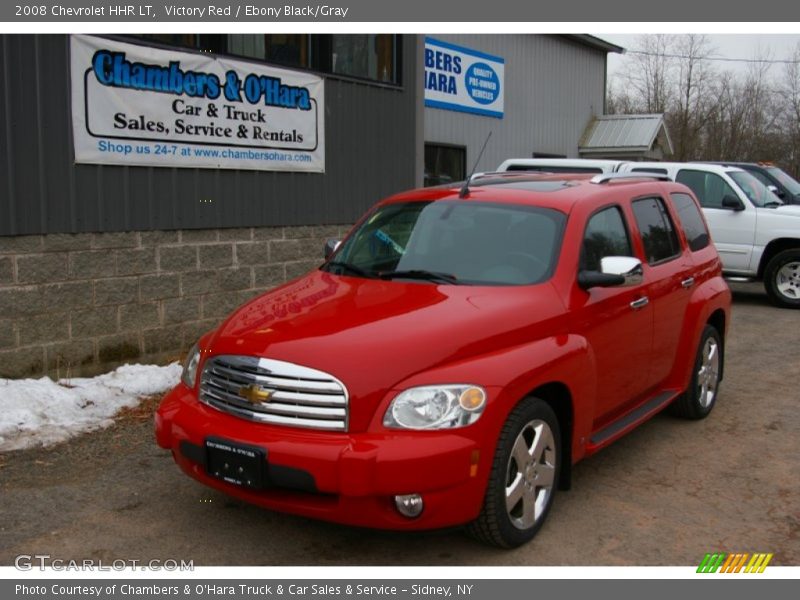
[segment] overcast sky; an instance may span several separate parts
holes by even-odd
[[[752,35],[730,34],[708,34],[715,51],[714,56],[720,58],[733,58],[752,59],[758,57],[768,50],[771,59],[778,60],[789,58],[800,39],[800,35],[774,34],[756,34]],[[631,50],[636,46],[639,35],[629,34],[603,34],[597,33],[598,37]],[[624,67],[625,56],[611,53],[608,59],[609,77]],[[746,63],[719,61],[714,64],[721,70],[745,71],[747,67]],[[778,77],[783,67],[779,64],[774,64],[771,69],[771,74]]]

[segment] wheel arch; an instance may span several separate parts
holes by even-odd
[[[796,238],[777,238],[769,242],[763,252],[759,264],[757,275],[759,279],[763,279],[766,267],[771,259],[780,252],[791,249],[800,249],[800,239]]]
[[[561,433],[561,469],[558,484],[558,489],[567,490],[571,488],[572,463],[572,448],[574,429],[574,409],[572,393],[567,385],[558,381],[552,381],[538,386],[525,395],[520,401],[532,397],[539,398],[553,410],[558,420]]]

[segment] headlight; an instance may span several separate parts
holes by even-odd
[[[190,351],[184,363],[182,376],[181,377],[183,383],[190,388],[194,388],[195,384],[198,367],[200,359],[200,351],[198,346],[196,343]]]
[[[438,429],[464,427],[478,420],[482,413],[486,404],[486,392],[481,388],[471,384],[416,387],[406,390],[396,396],[385,413],[383,421],[384,426],[391,428],[418,429]]]

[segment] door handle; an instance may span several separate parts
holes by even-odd
[[[634,310],[638,310],[645,307],[649,304],[649,298],[645,296],[636,300],[635,300],[630,303],[630,307]]]
[[[681,281],[681,286],[684,288],[689,288],[694,285],[695,281],[694,277],[690,277]]]

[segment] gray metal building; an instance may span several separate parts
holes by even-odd
[[[437,40],[496,56],[505,60],[505,110],[502,119],[429,107],[425,109],[425,143],[429,146],[448,145],[464,149],[467,170],[472,169],[482,146],[491,131],[492,136],[478,167],[478,171],[491,171],[507,158],[542,156],[578,157],[579,141],[592,118],[604,114],[605,103],[607,54],[623,50],[592,35],[470,35],[432,35]]]
[[[494,136],[478,169],[490,170],[505,158],[542,153],[576,156],[581,135],[591,118],[603,112],[607,52],[620,49],[590,36],[495,35],[491,36],[436,36],[451,43],[503,57],[505,64],[505,112],[502,119],[424,107],[424,37],[411,35],[188,35],[154,35],[106,39],[155,49],[276,66],[321,78],[324,85],[325,172],[308,172],[82,163],[76,159],[69,35],[1,35],[0,43],[0,377],[85,375],[103,371],[128,361],[175,361],[204,332],[214,327],[239,304],[320,264],[324,239],[339,236],[377,199],[423,183],[429,151],[438,147],[454,148],[461,172],[472,165],[489,130]]]
[[[327,141],[326,170],[324,174],[148,167],[102,166],[75,164],[72,143],[69,35],[4,35],[0,37],[0,84],[5,92],[0,95],[0,179],[4,188],[0,198],[0,236],[33,234],[163,230],[351,223],[370,205],[387,194],[414,185],[415,175],[417,100],[417,49],[415,36],[397,36],[397,62],[400,70],[395,84],[325,73]],[[211,202],[197,202],[200,197]]]

